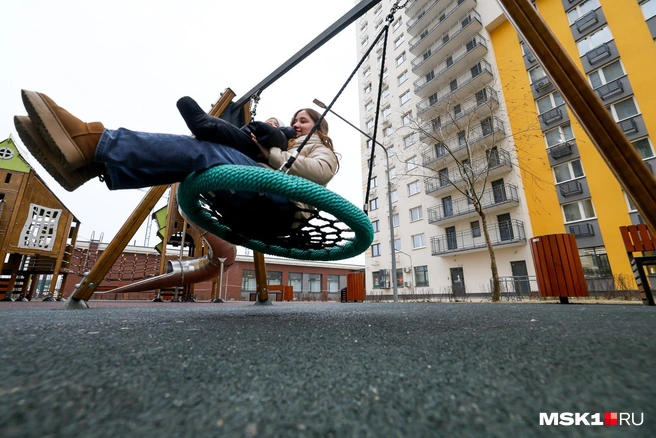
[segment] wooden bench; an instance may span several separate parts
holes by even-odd
[[[653,235],[645,224],[619,227],[634,276],[643,304],[654,306],[655,302],[650,283],[644,268],[647,266],[656,266],[656,255],[643,255],[647,251],[656,251],[656,236]]]

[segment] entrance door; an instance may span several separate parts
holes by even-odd
[[[459,267],[457,268],[451,268],[450,271],[452,287],[453,294],[454,298],[465,298],[465,288],[463,268]]]
[[[449,197],[442,198],[444,217],[449,217],[453,215],[452,200],[451,196],[447,196]]]
[[[514,237],[513,234],[511,218],[509,213],[504,213],[506,214],[497,215],[497,219],[498,223],[500,240],[503,241],[513,240]]]
[[[501,203],[506,201],[506,193],[503,179],[499,179],[491,182],[493,194],[494,203],[496,204]]]
[[[515,293],[520,296],[530,296],[530,286],[527,269],[526,262],[522,260],[523,261],[512,261],[511,266],[514,288]]]

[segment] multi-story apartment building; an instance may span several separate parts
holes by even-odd
[[[399,293],[482,293],[490,291],[490,257],[484,238],[486,229],[494,249],[499,274],[527,294],[532,284],[516,279],[535,274],[528,242],[531,237],[555,233],[574,233],[587,277],[632,276],[618,227],[642,221],[632,204],[528,48],[523,43],[495,1],[457,0],[414,0],[397,13],[389,31],[377,137],[389,157],[376,145],[368,209],[377,236],[366,257],[367,291],[382,294],[396,278]],[[656,132],[656,100],[651,95],[649,74],[656,66],[656,0],[537,0],[536,7],[642,157],[645,164],[656,171],[656,159],[650,133]],[[360,123],[363,130],[373,133],[382,50],[380,43],[365,61],[359,76]],[[363,54],[381,30],[393,1],[384,0],[359,20],[357,32],[359,54]],[[372,142],[362,137],[363,186],[366,190]],[[395,248],[396,273],[391,272],[392,244]],[[482,215],[477,212],[471,196],[479,198]],[[390,242],[390,216],[395,240]],[[388,211],[388,191],[392,201],[392,212]]]

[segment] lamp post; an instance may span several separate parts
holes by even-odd
[[[396,271],[395,244],[392,207],[391,192],[391,183],[389,173],[389,155],[387,150],[380,142],[376,141],[375,144],[381,147],[385,153],[386,158],[387,178],[387,191],[388,203],[390,239],[391,251],[391,260],[392,270],[391,277],[395,280],[392,281],[393,295],[394,303],[398,302],[398,289],[396,279]],[[332,110],[329,111],[353,128],[369,139],[373,141],[372,137],[350,122]],[[326,109],[326,105],[318,99],[314,99],[313,102],[322,109]]]
[[[409,257],[410,261],[410,266],[412,282],[412,292],[414,296],[415,290],[415,286],[413,264],[412,256],[400,250],[396,250],[396,252],[401,253]]]
[[[219,258],[220,266],[219,286],[218,287],[218,297],[213,300],[212,302],[217,303],[223,303],[224,301],[221,297],[221,291],[223,282],[224,262],[228,259],[226,258]]]

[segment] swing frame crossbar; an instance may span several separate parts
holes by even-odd
[[[627,139],[555,36],[528,0],[497,0],[512,25],[534,54],[536,58],[577,118],[599,152],[624,189],[631,198],[652,232],[656,232],[656,178],[651,174]],[[229,102],[235,94],[224,93],[209,114],[228,119],[237,125],[249,122],[248,109],[252,96],[259,95],[266,88],[381,1],[379,0],[363,0],[340,19],[308,44],[236,102]],[[82,283],[76,289],[72,297],[73,301],[88,300],[99,283],[104,277],[138,228],[134,223],[140,219],[144,220],[163,192],[162,188],[153,188],[147,195],[116,235],[99,261]],[[255,253],[255,264],[262,269],[255,273],[258,280],[258,298],[262,301],[269,301],[266,289],[266,271],[264,271],[263,254]]]

